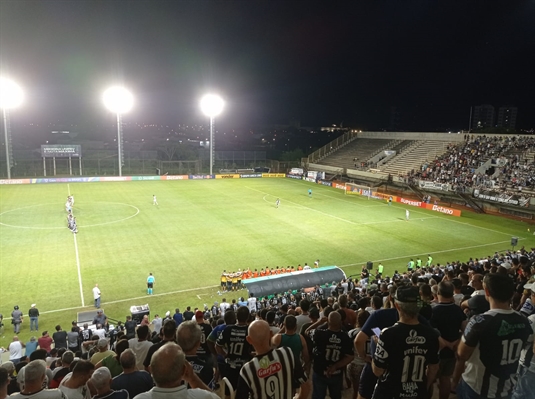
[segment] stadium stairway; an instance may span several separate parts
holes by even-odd
[[[446,152],[446,143],[441,141],[427,140],[420,140],[412,142],[410,146],[387,162],[381,169],[383,172],[394,175],[405,175],[412,170],[419,170],[423,163],[431,161]]]
[[[324,165],[353,169],[355,164],[360,165],[361,162],[364,162],[379,152],[384,150],[391,149],[390,146],[394,146],[398,140],[380,139],[374,139],[358,138],[317,162],[318,163]],[[353,160],[357,157],[357,161]]]

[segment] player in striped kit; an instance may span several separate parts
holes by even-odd
[[[257,398],[294,398],[294,387],[301,386],[298,398],[308,398],[310,387],[303,369],[299,361],[295,359],[290,348],[284,347],[272,350],[270,342],[271,333],[268,323],[258,319],[249,326],[247,340],[255,349],[257,355],[242,367],[236,393],[236,399]]]

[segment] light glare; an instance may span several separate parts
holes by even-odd
[[[120,114],[130,111],[133,106],[133,96],[128,90],[123,87],[115,86],[117,87],[112,87],[106,90],[103,95],[103,101],[105,106],[112,112]]]
[[[209,117],[212,118],[218,115],[222,112],[224,105],[224,101],[220,96],[213,94],[207,94],[201,99],[200,104],[201,109],[204,114]]]
[[[8,109],[17,107],[21,104],[23,100],[23,96],[22,89],[13,81],[9,79],[5,78],[0,78],[0,108],[4,109]]]

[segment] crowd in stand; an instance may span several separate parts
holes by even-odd
[[[187,398],[218,398],[217,392],[225,385],[225,397],[235,390],[236,398],[309,398],[341,398],[343,387],[351,387],[353,398],[429,398],[433,389],[438,389],[438,398],[445,399],[455,390],[458,398],[533,398],[535,394],[534,332],[535,328],[535,249],[528,251],[523,248],[517,252],[496,253],[485,258],[441,264],[410,262],[407,269],[389,276],[376,272],[374,278],[364,266],[360,279],[349,278],[332,284],[257,298],[254,293],[199,309],[169,312],[162,318],[156,315],[151,323],[146,315],[139,325],[129,315],[125,322],[112,327],[102,309],[97,312],[94,331],[86,324],[80,329],[74,321],[69,333],[58,327],[51,338],[46,331],[22,356],[22,345],[15,336],[9,348],[11,359],[0,366],[0,399],[10,394],[13,398],[104,399],[147,399],[168,397]]]
[[[517,193],[524,188],[533,189],[535,185],[535,159],[527,159],[526,154],[530,151],[535,150],[535,138],[531,137],[501,136],[467,136],[467,140],[456,145],[450,144],[447,148],[446,153],[438,157],[433,161],[422,165],[421,170],[412,172],[410,178],[451,184],[454,190],[464,191],[468,188],[483,188],[503,191],[510,187],[511,193]],[[482,173],[475,172],[487,159],[492,159],[497,166],[498,172],[495,177]]]

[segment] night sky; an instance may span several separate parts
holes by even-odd
[[[216,91],[226,99],[227,107],[219,122],[231,125],[287,123],[292,118],[299,119],[304,127],[339,123],[364,129],[389,128],[391,106],[397,107],[404,130],[440,130],[468,128],[470,106],[489,103],[495,106],[512,105],[519,107],[517,128],[535,128],[535,1],[468,1],[285,1],[166,1],[0,0],[0,49],[2,73],[16,80],[25,89],[26,99],[22,108],[14,113],[14,118],[41,122],[88,123],[108,118],[100,100],[102,90],[115,83],[122,83],[133,91],[137,104],[128,118],[139,121],[173,124],[205,121],[198,108],[198,100],[206,91]]]

